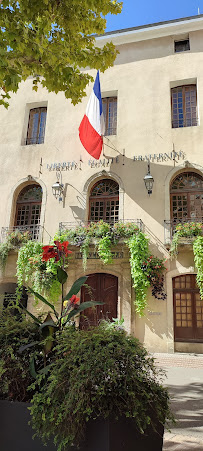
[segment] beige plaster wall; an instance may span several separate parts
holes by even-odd
[[[92,85],[87,88],[87,97],[75,107],[60,93],[56,95],[40,87],[37,93],[32,90],[32,78],[22,83],[18,92],[12,95],[8,111],[0,107],[1,138],[0,143],[1,181],[0,228],[13,225],[15,205],[15,200],[20,190],[25,184],[37,182],[41,184],[43,191],[43,211],[41,224],[45,227],[44,242],[47,243],[57,230],[60,222],[66,221],[70,222],[87,219],[88,191],[96,179],[109,176],[119,181],[121,190],[120,195],[121,204],[120,219],[141,219],[148,228],[154,254],[168,256],[164,244],[164,219],[170,219],[169,196],[169,186],[171,179],[181,170],[196,170],[202,174],[203,108],[203,30],[189,32],[191,51],[174,54],[173,49],[174,38],[173,34],[166,37],[119,45],[119,54],[114,66],[100,76],[103,96],[118,93],[118,107],[117,135],[104,140],[104,166],[92,167],[89,163],[90,157],[81,145],[78,134],[78,128],[84,114],[88,99],[92,89]],[[166,301],[157,301],[149,295],[149,307],[145,318],[141,319],[135,316],[132,301],[130,270],[127,260],[117,262],[105,268],[98,262],[88,262],[87,273],[107,271],[119,277],[119,316],[125,315],[126,328],[143,341],[151,351],[174,352],[173,331],[172,276],[195,270],[192,253],[189,258],[186,252],[177,262],[168,262],[169,269],[166,286],[168,296]],[[171,105],[170,90],[172,86],[197,82],[199,126],[175,129],[171,128]],[[30,108],[47,105],[47,118],[44,144],[25,146],[25,141]],[[145,155],[168,154],[173,150],[173,145],[176,152],[182,151],[185,155],[186,165],[182,159],[177,161],[175,169],[172,160],[165,159],[151,163],[151,172],[155,181],[152,195],[149,197],[144,186],[143,178],[147,171],[147,161],[140,161]],[[65,197],[61,204],[53,197],[51,187],[56,180],[55,171],[48,170],[47,165],[65,162],[76,162],[76,169],[62,171],[62,181],[65,186]],[[15,255],[11,255],[5,273],[2,277],[1,282],[15,282]],[[71,263],[69,283],[82,274],[81,264]],[[106,144],[116,147],[118,151],[109,148]],[[125,148],[125,158],[121,157]],[[92,71],[92,75],[96,76],[96,71]],[[134,162],[134,156],[140,158]]]

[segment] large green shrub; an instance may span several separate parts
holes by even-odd
[[[76,330],[67,327],[58,337],[58,343],[55,349],[55,362],[51,368],[45,384],[42,385],[41,375],[38,380],[40,390],[33,395],[31,411],[32,425],[38,435],[46,442],[52,436],[60,451],[68,445],[80,443],[84,436],[86,424],[90,420],[99,417],[107,417],[118,418],[122,416],[133,418],[138,429],[143,433],[150,423],[155,426],[158,421],[164,423],[166,418],[170,417],[168,392],[159,382],[160,371],[155,366],[152,358],[148,357],[146,351],[136,339],[127,335],[120,325],[110,326],[102,324],[97,328],[88,331]]]
[[[12,306],[4,309],[0,312],[0,399],[5,399],[17,401],[29,401],[32,396],[30,391],[28,391],[28,386],[32,383],[33,379],[30,373],[30,368],[31,350],[33,353],[35,348],[29,349],[22,354],[19,353],[20,346],[26,345],[32,342],[35,342],[38,337],[38,329],[34,322],[26,319],[25,315],[21,312],[14,311]]]

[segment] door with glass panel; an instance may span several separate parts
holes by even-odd
[[[200,294],[196,282],[196,275],[187,274],[173,278],[173,290],[174,312],[174,329],[175,341],[183,341],[187,342],[194,341],[203,341],[203,302],[200,298]]]

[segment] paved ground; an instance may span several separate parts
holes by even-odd
[[[163,451],[192,451],[194,450],[203,451],[203,354],[177,354],[154,354],[158,366],[166,370],[166,378],[164,383],[169,389],[172,398],[171,405],[177,421],[176,425],[171,427],[171,432],[165,431]]]

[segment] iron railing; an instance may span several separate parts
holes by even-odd
[[[42,241],[43,237],[43,227],[40,225],[22,225],[24,226],[18,225],[20,226],[7,227],[3,227],[1,230],[1,242],[4,242],[7,238],[10,233],[19,231],[20,233],[29,232],[30,234],[31,240],[36,241]]]
[[[203,218],[192,218],[184,217],[186,218],[169,220],[164,220],[164,236],[165,244],[170,244],[171,241],[176,229],[176,226],[180,224],[182,225],[188,223],[202,223],[203,225]],[[191,232],[191,237],[193,236]]]
[[[59,230],[61,234],[64,230],[66,230],[74,229],[80,227],[84,227],[92,223],[96,223],[99,221],[86,221],[78,220],[80,221],[70,222],[60,222],[59,225]],[[128,223],[132,223],[138,226],[138,227],[140,231],[144,231],[144,225],[141,219],[126,219],[124,220],[120,220],[115,222],[111,221],[113,222],[108,221],[109,224],[113,226],[116,223],[124,223],[124,224]]]

